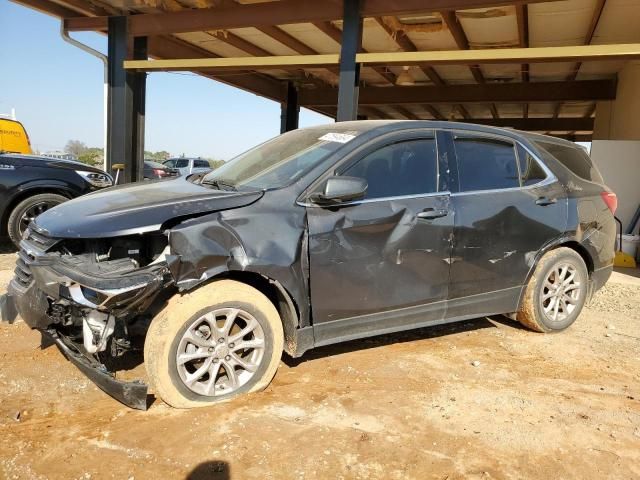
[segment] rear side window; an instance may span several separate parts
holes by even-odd
[[[209,167],[209,163],[207,161],[201,160],[195,160],[194,165],[195,167],[200,168],[207,168]]]
[[[511,142],[503,141],[497,139],[472,136],[455,136],[454,144],[458,165],[458,172],[460,191],[476,191],[497,189],[514,188],[520,186],[514,146]]]
[[[547,175],[539,163],[533,157],[529,152],[520,146],[518,148],[518,158],[520,171],[521,185],[526,186],[534,185],[542,181],[547,178]]]
[[[437,191],[437,151],[435,139],[421,139],[395,143],[381,148],[367,155],[352,166],[341,172],[342,175],[358,177],[366,179],[368,183],[366,198],[369,199],[432,193]]]
[[[534,141],[536,146],[546,151],[576,175],[583,179],[597,183],[603,184],[604,180],[588,155],[582,148],[541,141]]]

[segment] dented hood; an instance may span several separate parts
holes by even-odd
[[[223,191],[194,184],[183,178],[179,178],[174,180],[138,183],[114,187],[68,201],[48,211],[37,217],[35,228],[49,236],[57,238],[100,238],[142,233],[157,230],[166,222],[175,218],[191,216],[250,205],[262,196],[262,191],[242,192]]]

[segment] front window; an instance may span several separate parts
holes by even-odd
[[[366,199],[382,198],[426,194],[436,192],[438,181],[437,169],[438,159],[435,138],[426,138],[395,143],[384,147],[369,154],[342,173],[343,175],[363,178],[367,180],[368,185]]]
[[[236,188],[242,186],[260,189],[279,188],[296,181],[329,156],[354,138],[359,132],[350,127],[334,124],[326,126],[306,128],[292,131],[274,138],[234,158],[204,177],[202,183],[206,184],[225,185]]]

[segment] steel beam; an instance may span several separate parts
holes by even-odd
[[[281,103],[281,124],[280,133],[284,133],[298,128],[299,124],[299,117],[300,107],[298,101],[298,93],[294,83],[289,81],[287,84],[286,98],[285,102]]]
[[[343,28],[340,61],[340,72],[338,94],[337,116],[336,121],[356,120],[358,113],[358,99],[360,72],[360,66],[356,61],[356,57],[361,47],[363,22],[360,12],[360,0],[343,0],[344,13],[343,18]]]
[[[355,63],[367,66],[444,65],[496,64],[564,62],[573,61],[631,60],[640,58],[640,43],[633,44],[619,44],[549,47],[489,49],[468,50],[368,53],[359,53],[355,55]],[[150,71],[168,71],[208,69],[213,71],[236,70],[240,69],[253,70],[288,69],[329,67],[341,63],[341,58],[347,61],[343,54],[320,54],[318,55],[296,55],[261,57],[193,58],[184,58],[172,60],[142,61],[130,61],[125,63],[125,68]]]
[[[424,104],[477,103],[498,102],[515,103],[534,102],[614,100],[616,95],[616,82],[612,80],[591,80],[589,81],[498,84],[396,87],[361,87],[359,91],[359,104],[364,105],[401,105]],[[333,88],[302,90],[300,94],[300,105],[318,107],[335,105],[337,98],[337,90]]]
[[[123,67],[124,61],[130,56],[135,58],[146,59],[147,51],[146,39],[141,37],[134,42],[130,51],[127,23],[127,16],[115,16],[109,18],[108,33],[108,97],[107,120],[107,138],[108,148],[107,168],[111,172],[114,164],[124,164],[124,170],[121,174],[122,182],[126,183],[142,179],[142,173],[144,157],[144,131],[146,74],[137,72],[127,72]]]

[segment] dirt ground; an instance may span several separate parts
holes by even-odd
[[[265,391],[216,407],[189,411],[173,410],[157,400],[146,413],[127,409],[101,392],[53,347],[41,351],[39,336],[20,323],[0,325],[0,478],[109,479],[185,478],[194,479],[413,479],[640,478],[640,279],[633,275],[617,273],[569,331],[549,336],[530,332],[502,317],[492,318],[357,341],[312,351],[299,362],[285,358],[272,385]],[[4,291],[13,267],[13,254],[0,255],[0,291]],[[141,366],[134,373],[145,374]]]

